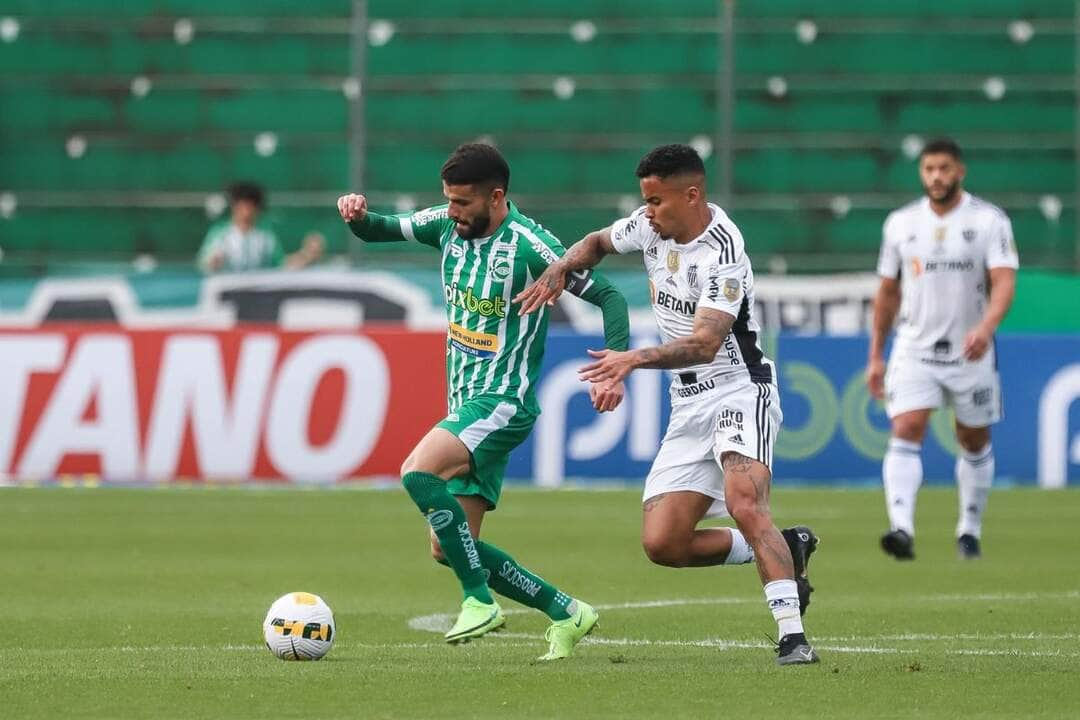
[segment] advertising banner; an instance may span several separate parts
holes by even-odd
[[[445,414],[444,333],[388,328],[338,332],[292,332],[268,325],[226,330],[138,330],[109,325],[47,325],[39,329],[0,329],[0,476],[25,483],[75,475],[115,482],[158,482],[174,480],[332,482],[375,478],[394,479],[410,449]],[[670,410],[664,371],[635,371],[629,380],[625,402],[613,413],[595,414],[577,372],[588,361],[585,349],[602,347],[602,337],[552,330],[537,391],[543,412],[528,440],[511,454],[507,478],[552,487],[567,481],[641,483],[659,447]],[[863,380],[866,339],[783,336],[769,350],[778,362],[784,424],[775,446],[775,483],[877,483],[889,424],[880,404],[869,398]],[[1007,416],[993,431],[998,480],[1055,487],[1080,482],[1080,337],[1009,335],[998,339],[998,354]],[[922,451],[927,482],[952,482],[955,449],[950,412],[936,412]],[[636,336],[637,345],[656,343],[655,336]]]
[[[774,475],[778,484],[806,482],[878,483],[890,426],[882,405],[868,396],[863,375],[867,350],[867,338],[808,337],[783,335],[768,352],[777,359],[784,422],[775,446]],[[588,402],[587,389],[577,382],[576,369],[587,362],[586,348],[601,348],[602,338],[551,332],[539,396],[544,411],[530,439],[514,455],[507,473],[516,478],[530,478],[543,485],[558,485],[564,478],[633,480],[643,482],[663,435],[669,411],[666,373],[636,370],[629,380],[625,402],[616,412],[597,416]],[[998,339],[998,360],[1004,394],[1005,420],[992,430],[998,480],[1055,487],[1080,482],[1080,336],[1007,335]],[[952,482],[956,448],[951,411],[936,411],[922,449],[926,482]],[[637,344],[653,344],[657,338],[640,337]]]
[[[445,412],[444,339],[441,333],[413,333],[402,330],[317,334],[254,328],[214,332],[200,331],[121,330],[114,326],[65,326],[61,329],[0,331],[0,473],[22,481],[46,480],[65,475],[89,475],[109,481],[165,481],[174,479],[331,481],[351,477],[396,476],[408,451]]]

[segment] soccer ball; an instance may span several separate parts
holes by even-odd
[[[325,656],[332,646],[336,632],[333,612],[320,596],[305,592],[291,592],[277,599],[270,607],[263,624],[265,642],[269,650],[281,660],[317,660]]]

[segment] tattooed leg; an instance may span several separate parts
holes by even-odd
[[[789,546],[773,522],[769,505],[771,474],[768,468],[758,461],[734,452],[725,452],[721,459],[724,475],[726,501],[729,512],[753,549],[759,573],[763,584],[782,579],[791,579],[795,576]]]

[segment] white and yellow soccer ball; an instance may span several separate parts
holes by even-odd
[[[331,648],[335,639],[336,628],[332,611],[321,597],[307,592],[291,592],[279,598],[271,605],[263,624],[265,642],[269,650],[281,660],[318,660],[325,656]]]

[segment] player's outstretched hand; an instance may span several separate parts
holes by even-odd
[[[589,389],[590,395],[594,408],[601,413],[615,410],[621,402],[624,396],[625,390],[622,382],[604,383],[590,384]]]
[[[539,309],[545,305],[552,306],[564,290],[566,283],[566,271],[559,262],[555,262],[548,266],[533,284],[523,290],[513,299],[513,303],[521,303],[519,310],[519,315],[526,315]]]
[[[366,216],[367,210],[367,202],[365,196],[358,194],[347,194],[340,197],[337,202],[340,215],[345,222],[362,219]]]
[[[866,369],[866,380],[868,389],[872,397],[879,400],[884,399],[884,378],[886,366],[883,360],[879,358],[870,360]]]
[[[965,337],[964,348],[964,355],[967,360],[972,361],[978,360],[983,357],[989,348],[992,341],[992,333],[980,325],[971,330]]]
[[[589,355],[598,360],[583,367],[579,370],[579,376],[581,380],[593,383],[602,383],[621,382],[635,367],[635,354],[631,351],[622,352],[609,350],[593,350],[588,350]]]

